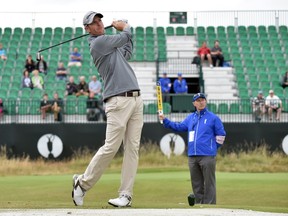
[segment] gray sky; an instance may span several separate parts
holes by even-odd
[[[288,10],[288,5],[287,0],[217,0],[219,1],[211,0],[198,1],[192,0],[193,1],[185,0],[146,0],[142,1],[132,0],[127,0],[121,1],[117,0],[45,0],[47,1],[39,0],[27,0],[23,1],[19,0],[6,0],[5,4],[1,4],[0,12],[30,11],[38,11],[36,12],[45,11],[87,11],[91,10],[102,11],[169,11],[173,10],[178,11],[202,11],[225,10]]]
[[[165,25],[169,24],[169,15],[168,11],[184,11],[188,12],[188,17],[189,25],[193,25],[194,12],[201,11],[224,11],[247,10],[287,10],[288,15],[288,0],[217,0],[192,1],[186,0],[146,0],[142,1],[132,0],[123,0],[125,1],[114,0],[27,0],[23,1],[19,0],[6,0],[5,4],[1,4],[0,11],[0,27],[21,27],[25,26],[29,27],[46,26],[73,26],[71,27],[81,26],[83,14],[91,10],[104,13],[104,25],[109,25],[113,19],[119,19],[123,18],[127,19],[132,26],[140,25],[144,26],[153,25],[154,20],[157,19],[157,25]],[[233,16],[226,16],[227,13],[218,13],[217,16],[212,16],[207,19],[207,23],[211,21],[211,25],[217,25],[217,20],[221,20],[224,25],[229,25],[232,23],[224,23],[225,19],[233,20]],[[274,20],[274,13],[264,15],[255,17],[253,12],[253,17],[247,17],[251,20],[258,19],[263,20],[268,18]],[[198,18],[203,20],[203,15]],[[246,18],[246,14],[241,16]],[[288,20],[288,17],[283,18]],[[47,12],[45,13],[38,13],[40,12]]]

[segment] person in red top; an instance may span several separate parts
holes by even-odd
[[[211,51],[210,50],[207,46],[206,42],[205,40],[202,44],[202,46],[198,49],[197,54],[200,56],[202,65],[204,61],[204,60],[208,60],[210,67],[213,68],[211,55]]]

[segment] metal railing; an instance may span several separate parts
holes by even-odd
[[[5,112],[3,116],[0,117],[0,124],[9,124],[13,123],[20,124],[37,124],[41,123],[45,124],[64,123],[104,123],[105,119],[100,115],[98,120],[88,118],[89,109],[86,108],[85,100],[81,99],[70,99],[64,98],[61,113],[61,121],[55,121],[53,113],[51,111],[47,113],[46,119],[42,119],[40,108],[40,100],[30,99],[23,99],[19,100],[5,99],[3,102]],[[242,100],[208,100],[207,106],[209,110],[215,113],[221,118],[223,122],[237,122],[241,123],[248,122],[255,122],[255,116],[253,113],[252,104],[252,100]],[[164,103],[164,114],[170,119],[174,121],[181,121],[192,112],[195,110],[191,100],[192,95],[189,94],[185,95],[174,95],[169,103]],[[145,99],[144,104],[144,122],[156,122],[158,121],[156,100],[149,101]],[[279,122],[288,122],[288,99],[282,99],[283,108]],[[260,122],[275,123],[276,121],[275,116],[276,116],[274,112],[271,121],[266,112]]]

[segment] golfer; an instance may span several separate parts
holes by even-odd
[[[104,145],[100,148],[92,159],[83,175],[73,175],[73,186],[72,197],[75,205],[83,205],[83,200],[85,193],[95,185],[117,152],[123,141],[124,154],[121,177],[121,184],[119,190],[119,195],[116,199],[111,199],[107,202],[116,207],[126,207],[131,206],[135,176],[137,171],[138,163],[138,153],[143,122],[143,103],[135,74],[128,62],[132,54],[133,47],[130,26],[126,22],[120,21],[113,21],[112,26],[121,33],[113,35],[105,35],[104,26],[102,22],[103,14],[91,11],[84,16],[83,23],[85,30],[91,35],[88,39],[91,55],[98,71],[103,80],[104,89],[103,92],[103,99],[106,104],[105,111],[107,118],[106,137]]]
[[[188,132],[188,163],[189,165],[191,182],[196,204],[216,204],[216,182],[215,178],[216,158],[217,150],[224,142],[226,134],[222,123],[218,116],[211,112],[206,107],[207,103],[205,95],[202,92],[194,95],[192,100],[195,107],[196,111],[192,113],[183,121],[179,123],[173,122],[168,119],[163,115],[159,115],[160,120],[163,120],[163,125],[167,128],[169,128],[175,131]]]

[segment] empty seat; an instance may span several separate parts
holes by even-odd
[[[231,114],[239,114],[240,112],[240,104],[238,103],[231,103],[230,106],[230,110],[229,110]]]
[[[61,27],[55,27],[54,30],[53,34],[54,32],[54,36],[55,34],[58,35],[62,35],[63,33],[63,28]]]
[[[228,114],[229,112],[229,107],[227,103],[219,103],[218,106],[218,113],[221,114]]]
[[[200,33],[205,34],[206,32],[205,31],[205,27],[201,26],[198,26],[197,29],[197,34],[202,34]]]
[[[147,114],[157,114],[157,104],[155,103],[149,103],[147,106]]]
[[[165,32],[164,27],[160,26],[159,25],[156,29],[157,35],[165,35]]]
[[[176,35],[181,36],[185,35],[185,31],[184,27],[180,26],[176,27]]]
[[[151,26],[147,26],[145,29],[145,34],[148,35],[153,35],[154,33],[154,28]]]
[[[18,36],[22,35],[23,31],[23,29],[19,27],[15,27],[13,33],[13,35],[18,35]]]
[[[171,26],[167,26],[166,29],[166,35],[169,36],[173,36],[175,34],[174,29],[175,28]]]
[[[207,106],[208,110],[214,113],[218,112],[217,111],[217,105],[214,103],[208,103]]]
[[[247,27],[247,30],[249,34],[253,32],[254,33],[258,32],[257,31],[257,30],[256,26],[251,25]]]
[[[186,35],[194,35],[194,28],[191,26],[187,26],[186,29]]]
[[[215,27],[213,26],[209,26],[206,28],[206,32],[207,34],[212,33],[217,33],[215,31]]]
[[[137,26],[135,30],[135,34],[138,36],[139,35],[144,35],[144,28],[141,26]]]

